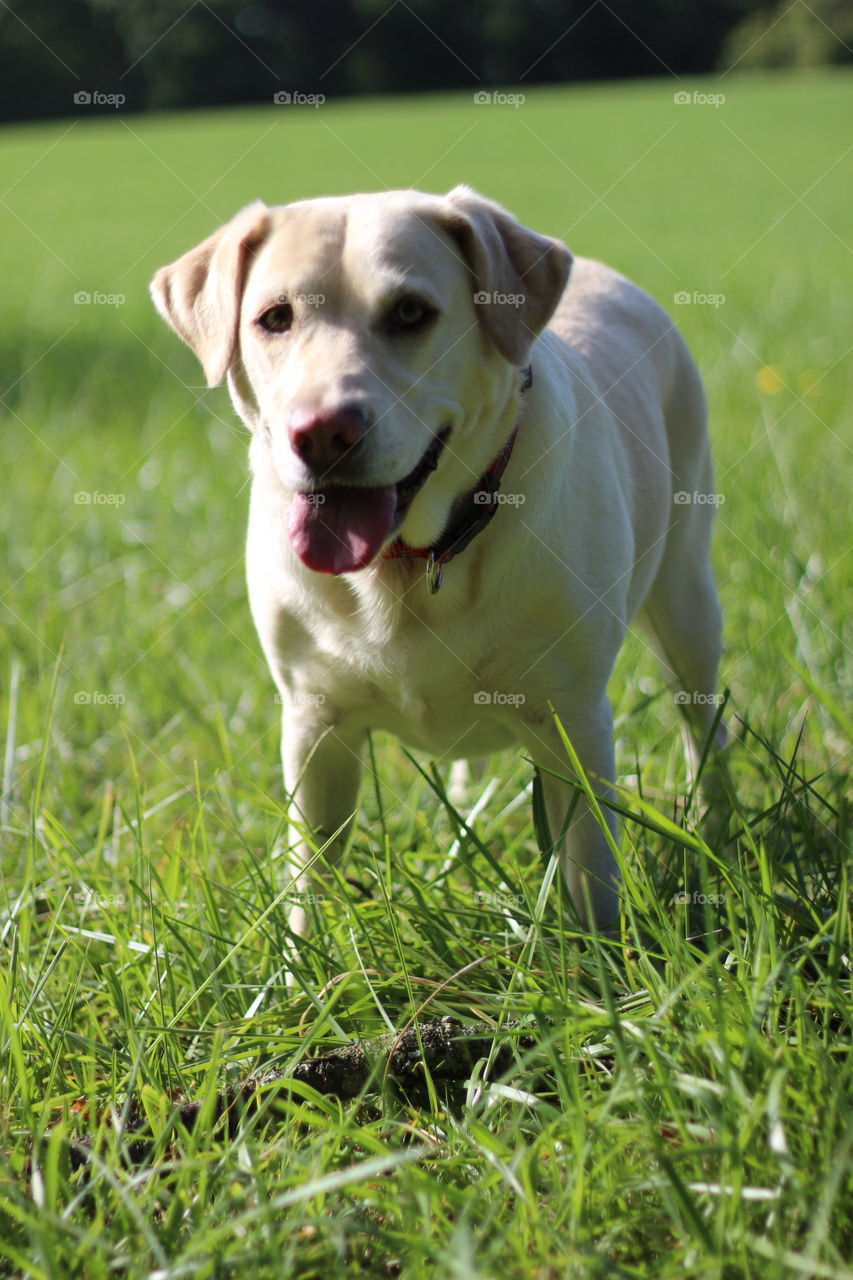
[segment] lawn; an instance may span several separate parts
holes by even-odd
[[[849,77],[829,74],[677,83],[668,81],[526,91],[523,104],[474,104],[472,95],[70,122],[7,129],[1,136],[0,466],[9,481],[1,517],[9,572],[2,593],[0,869],[0,1275],[36,1277],[408,1277],[465,1280],[582,1277],[853,1277],[853,1152],[846,686],[850,604],[849,353],[853,300]],[[629,638],[613,680],[627,888],[617,936],[587,937],[570,923],[556,879],[546,896],[530,801],[532,768],[520,755],[500,757],[461,818],[442,796],[449,762],[415,758],[378,736],[350,859],[311,904],[319,931],[287,988],[278,705],[249,618],[241,563],[247,503],[245,440],[223,389],[205,390],[193,359],[152,312],[148,278],[246,203],[403,185],[441,191],[462,180],[510,206],[522,220],[624,270],[672,310],[693,349],[709,388],[719,496],[715,562],[726,619],[725,685],[737,800],[731,838],[711,841],[687,796],[676,708],[640,638]],[[351,1102],[262,1082],[245,1113],[229,1124],[215,1118],[222,1090],[342,1046],[444,1015],[494,1028],[496,1049],[449,1095],[431,1080],[406,1097],[381,1073]],[[145,1151],[120,1132],[129,1115],[146,1118]],[[180,1099],[201,1100],[198,1122],[188,1125]]]

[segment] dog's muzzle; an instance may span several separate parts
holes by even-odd
[[[294,494],[290,509],[288,531],[294,550],[305,565],[314,571],[337,575],[362,569],[371,562],[402,522],[416,496],[437,467],[451,428],[446,426],[432,441],[413,470],[396,483],[369,487],[333,485]]]

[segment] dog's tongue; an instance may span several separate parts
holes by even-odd
[[[382,487],[366,488],[330,487],[318,493],[296,493],[291,504],[288,525],[290,539],[295,551],[305,565],[314,571],[336,575],[361,569],[372,560],[392,530],[396,513],[397,493],[395,484]]]

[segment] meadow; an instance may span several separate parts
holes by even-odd
[[[473,103],[473,95],[72,121],[7,129],[0,137],[0,408],[6,574],[2,589],[0,870],[0,1275],[35,1277],[408,1277],[465,1280],[582,1277],[853,1277],[853,1228],[847,672],[850,603],[849,354],[853,300],[849,78],[836,74],[526,89],[524,103]],[[613,678],[626,882],[620,927],[613,937],[587,936],[570,921],[539,850],[531,809],[532,767],[520,754],[499,757],[461,815],[444,797],[449,762],[415,758],[376,736],[350,858],[310,905],[318,928],[289,989],[278,704],[250,622],[243,577],[247,443],[223,389],[205,390],[193,358],[155,316],[146,291],[150,276],[248,202],[401,186],[442,191],[463,180],[508,205],[523,221],[627,272],[673,312],[696,356],[708,387],[719,496],[714,559],[726,618],[725,690],[736,806],[729,839],[711,839],[687,787],[676,706],[642,640],[630,637]],[[230,1126],[214,1116],[221,1088],[348,1044],[444,1015],[492,1027],[511,1064],[488,1054],[451,1097],[425,1081],[426,1099],[403,1096],[381,1072],[354,1101],[258,1085],[256,1105]],[[132,1096],[151,1134],[142,1160],[121,1131]],[[189,1129],[178,1099],[201,1100],[201,1119]]]

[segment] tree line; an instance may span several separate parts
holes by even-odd
[[[19,120],[80,114],[81,106],[92,112],[164,110],[271,101],[276,93],[323,95],[326,100],[351,95],[469,89],[632,77],[702,74],[730,67],[821,65],[853,58],[853,8],[844,0],[816,0],[761,4],[753,0],[585,0],[194,0],[49,0],[10,0],[0,7],[0,119]]]

